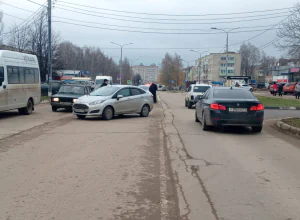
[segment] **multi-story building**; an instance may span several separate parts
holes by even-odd
[[[141,65],[136,66],[132,66],[133,75],[141,74],[140,75],[144,83],[149,83],[157,81],[158,74],[159,68],[154,64],[153,64],[149,66],[145,66],[141,64]]]
[[[200,59],[198,59],[196,63],[198,68],[198,76],[200,75],[200,81],[203,82],[223,82],[225,77],[226,77],[226,53],[212,53]],[[227,76],[240,76],[241,74],[241,54],[232,52],[228,52],[228,59]],[[197,81],[199,80],[199,76],[198,78],[197,76]]]

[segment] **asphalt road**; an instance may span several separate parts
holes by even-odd
[[[69,112],[52,113],[49,105],[44,104],[38,106],[32,116],[20,116],[15,112],[1,113],[0,162],[0,219],[7,220],[68,220],[120,220],[161,219],[176,219],[177,214],[176,199],[176,194],[171,180],[170,171],[165,153],[165,141],[162,127],[160,123],[163,117],[163,111],[160,105],[156,105],[154,110],[148,118],[142,118],[136,115],[117,118],[112,121],[105,121],[97,119],[79,120]]]
[[[148,118],[133,116],[119,117],[109,122],[97,119],[79,120],[68,112],[52,113],[48,104],[39,105],[31,116],[20,116],[15,112],[0,113],[0,219],[11,220],[63,220],[67,219],[78,220],[86,219],[91,220],[138,220],[142,219],[151,220],[200,220],[239,220],[243,219],[284,220],[300,219],[300,174],[299,170],[300,146],[299,141],[270,127],[273,120],[279,117],[300,116],[300,111],[288,111],[266,110],[266,123],[262,134],[251,134],[247,128],[228,129],[224,132],[218,131],[202,132],[199,123],[194,122],[194,111],[184,107],[184,94],[161,92],[160,97],[161,103],[156,105]]]
[[[194,121],[194,109],[190,110],[184,107],[184,94],[177,93],[161,93],[160,96],[165,110],[164,129],[169,141],[168,146],[173,172],[176,182],[179,205],[179,212],[182,219],[197,220],[201,219],[210,220],[246,220],[250,219],[269,220],[290,220],[299,219],[300,213],[300,174],[299,170],[300,162],[300,141],[279,132],[270,127],[271,120],[266,120],[264,131],[260,134],[253,134],[246,128],[239,128],[229,129],[224,132],[217,130],[207,132],[201,131],[201,124]],[[300,112],[290,111],[282,111],[267,110],[266,118],[276,118],[281,116],[300,116]]]

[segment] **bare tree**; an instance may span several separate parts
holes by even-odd
[[[139,85],[142,79],[141,75],[139,74],[137,74],[133,76],[133,84],[137,86]]]
[[[259,65],[260,64],[261,54],[259,49],[255,46],[250,43],[246,44],[245,43],[241,45],[239,52],[241,54],[242,60],[242,71],[243,75],[250,76],[253,74],[255,67]]]
[[[0,11],[0,42],[2,45],[2,35],[4,27],[3,18],[3,13],[4,12]]]
[[[277,35],[281,40],[281,43],[277,43],[277,47],[284,51],[288,52],[289,55],[295,58],[300,58],[300,5],[298,2],[294,7],[291,12],[291,14],[288,19],[284,22],[282,23],[282,27],[278,30]]]
[[[162,61],[162,66],[160,74],[160,81],[169,87],[173,86],[172,85],[172,81],[177,84],[175,85],[181,85],[179,81],[181,81],[182,76],[181,78],[182,72],[181,73],[182,68],[182,64],[181,61],[180,56],[176,54],[173,56],[168,53],[166,53],[164,58]]]
[[[15,25],[10,28],[10,36],[8,42],[8,46],[9,46],[15,49],[15,51],[22,52],[29,50],[30,44],[30,34],[32,29],[27,25],[23,27],[20,27],[16,25]]]

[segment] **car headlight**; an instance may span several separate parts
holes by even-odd
[[[88,104],[90,105],[95,105],[100,104],[106,101],[107,100],[98,100],[100,101],[95,101]]]
[[[73,99],[73,103],[75,103],[77,100],[78,99]]]
[[[57,102],[59,102],[59,98],[52,98],[52,101]]]

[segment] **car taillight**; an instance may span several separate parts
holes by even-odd
[[[264,106],[261,104],[256,105],[258,106],[252,106],[250,109],[250,111],[260,111],[264,110]]]
[[[214,103],[210,105],[210,109],[215,110],[226,110],[226,106],[220,105],[216,103]]]

